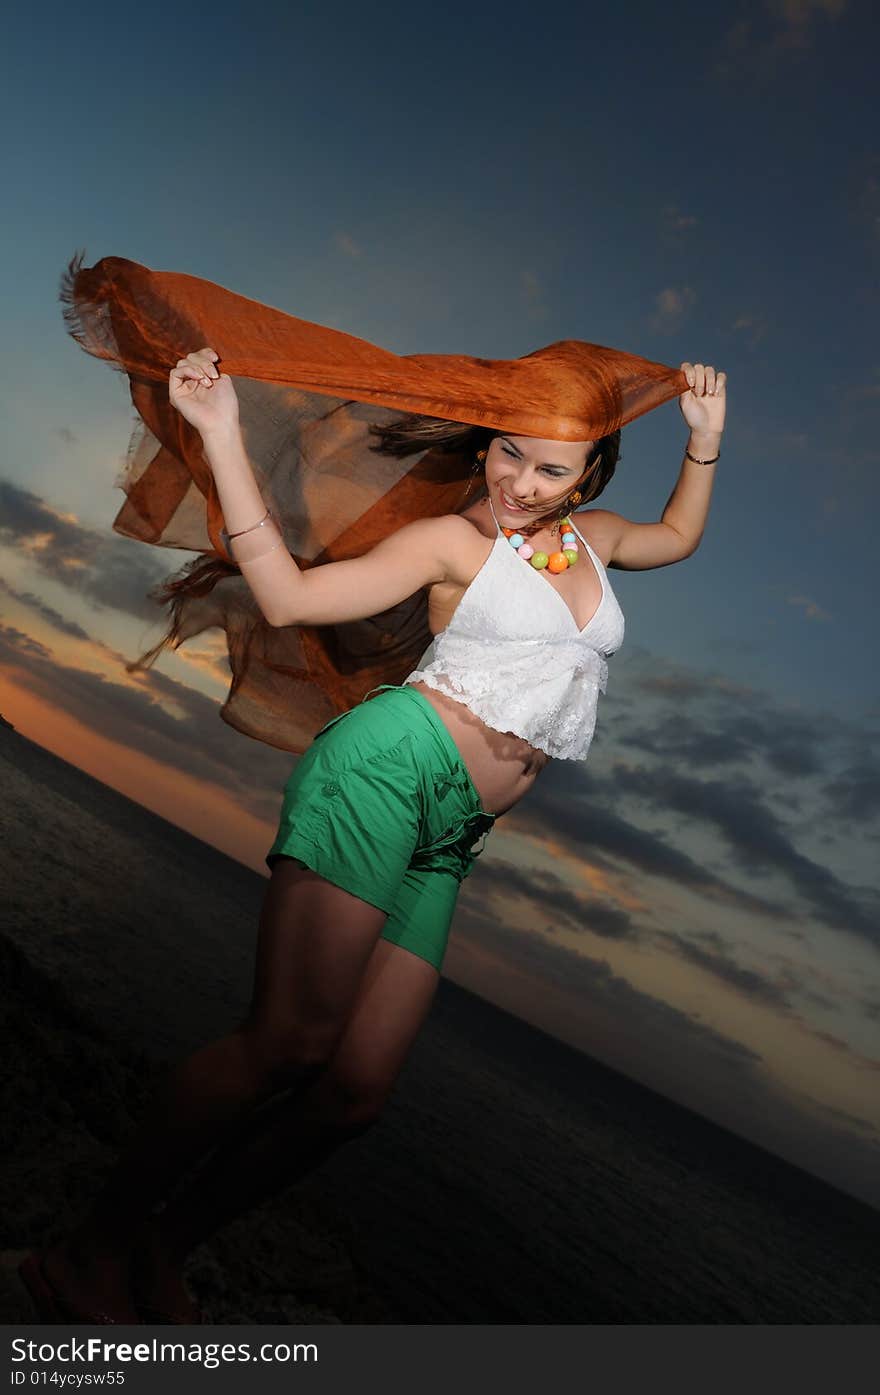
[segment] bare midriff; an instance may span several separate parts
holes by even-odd
[[[489,727],[464,703],[418,679],[410,685],[417,689],[434,708],[447,728],[470,775],[484,810],[498,816],[508,811],[528,792],[540,772],[553,758],[518,735]],[[429,628],[435,637],[448,626],[461,599],[481,565],[487,560],[486,542],[494,543],[498,536],[487,499],[483,498],[462,514],[474,527],[474,536],[456,556],[457,576],[430,586],[427,591]],[[569,592],[569,606],[588,617],[594,613],[601,600],[603,584],[593,566],[585,571],[577,603]]]
[[[484,811],[499,816],[508,811],[525,795],[551,757],[514,733],[498,731],[486,724],[464,703],[420,680],[408,685],[417,689],[433,707],[448,730],[470,775]],[[493,542],[497,535],[488,511],[488,502],[484,498],[463,515],[474,525],[474,544],[461,559],[461,574],[456,581],[437,583],[428,588],[428,613],[431,632],[435,636],[448,625],[465,591],[479,568],[487,559],[486,542]]]
[[[530,789],[540,771],[552,758],[513,733],[501,732],[489,727],[463,703],[421,681],[408,685],[415,688],[430,702],[447,728],[470,775],[484,810],[497,816],[504,814]]]

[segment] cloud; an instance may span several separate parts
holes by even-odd
[[[698,221],[696,217],[682,213],[673,205],[666,207],[663,212],[664,220],[667,226],[676,231],[680,231],[697,225]]]
[[[613,1060],[614,1068],[787,1159],[816,1173],[877,1204],[877,1131],[870,1119],[840,1110],[811,1095],[795,1093],[775,1077],[771,1063],[751,1047],[702,1020],[700,1013],[681,1009],[633,985],[607,962],[530,932],[514,928],[484,906],[472,909],[465,897],[455,931],[498,963],[499,984],[529,984],[527,997],[520,996],[513,1010],[528,1016],[528,1002],[542,1003],[545,987],[554,1006],[555,1034],[597,1058]],[[719,938],[709,933],[697,944],[668,937],[671,945],[743,996],[789,1018],[794,1028],[844,1054],[856,1069],[879,1067],[837,1037],[808,1027],[789,1008],[787,987],[737,965],[726,953]]]
[[[847,8],[847,0],[766,0],[766,6],[772,18],[778,25],[777,38],[784,46],[801,47],[811,44],[816,36],[819,22],[823,20],[837,20]]]
[[[787,919],[790,913],[784,905],[732,883],[671,842],[667,834],[640,828],[634,811],[620,814],[624,802],[619,798],[616,783],[594,776],[580,788],[551,766],[530,791],[528,804],[517,810],[515,826],[539,839],[549,835],[574,856],[612,870],[622,861],[642,876],[652,876],[667,881],[678,890],[685,890],[773,919]]]
[[[51,651],[44,645],[16,628],[0,623],[0,662],[7,656],[13,659],[18,656],[28,660],[39,660],[43,661],[51,659]]]
[[[362,255],[362,248],[349,234],[343,231],[337,231],[333,237],[333,242],[336,249],[344,255],[352,259],[359,259]]]
[[[740,314],[732,325],[733,332],[746,338],[749,348],[754,348],[762,341],[767,331],[767,322],[763,315],[754,312]]]
[[[627,1030],[643,1044],[654,1035],[665,1036],[671,1029],[684,1047],[688,1042],[707,1068],[707,1054],[741,1064],[760,1065],[762,1057],[747,1046],[729,1038],[684,1012],[653,996],[640,990],[614,971],[606,960],[595,958],[561,944],[550,942],[528,930],[520,930],[484,913],[468,911],[466,915],[467,933],[497,957],[514,966],[527,978],[533,977],[582,1001],[582,1010],[585,1017],[600,1007],[607,1009],[616,1020],[628,1023]]]
[[[789,994],[784,987],[764,973],[740,967],[727,951],[721,936],[713,931],[697,932],[691,935],[662,931],[656,936],[681,958],[693,964],[722,982],[729,988],[750,1000],[759,1002],[769,1007],[788,1010],[791,1006]]]
[[[854,760],[863,761],[866,748],[876,736],[863,725],[837,718],[830,730],[825,713],[778,703],[760,688],[668,660],[642,646],[634,646],[620,664],[625,673],[627,689],[639,698],[636,718],[618,714],[615,719],[616,745],[622,750],[637,746],[691,771],[749,765],[766,766],[769,774],[792,779],[830,775],[837,761],[842,769]]]
[[[671,332],[677,329],[687,313],[696,301],[696,294],[690,286],[668,287],[660,291],[655,298],[653,315],[651,321],[652,328],[659,332]]]
[[[869,1120],[839,1112],[812,1097],[794,1094],[774,1077],[772,1064],[751,1048],[701,1020],[698,1012],[686,1012],[641,990],[613,970],[607,962],[504,924],[503,918],[471,907],[465,898],[455,931],[498,962],[499,983],[509,973],[515,983],[529,983],[528,995],[513,1009],[528,1017],[527,1001],[542,1002],[544,985],[551,991],[557,1035],[601,1060],[613,1060],[614,1068],[789,1160],[878,1205],[876,1131]],[[736,978],[735,966],[725,966],[720,955],[712,956],[710,941],[705,961],[721,975]],[[753,994],[772,1008],[773,987],[756,983]],[[751,988],[746,974],[738,979],[744,992]]]
[[[219,785],[257,818],[272,820],[278,815],[281,790],[294,760],[289,754],[243,737],[220,721],[217,702],[154,669],[127,682],[116,682],[98,673],[58,662],[50,650],[13,627],[0,624],[0,662],[16,668],[15,682],[54,707],[59,708],[105,738],[161,762],[183,773]]]
[[[804,595],[792,595],[787,598],[788,604],[802,608],[806,618],[812,620],[827,620],[831,618],[830,613],[822,608],[814,601]]]
[[[823,788],[829,803],[834,809],[838,821],[866,825],[880,816],[880,759],[877,754],[876,743],[865,743],[853,755],[852,761],[834,777],[828,780]]]
[[[550,313],[545,298],[543,285],[537,274],[530,270],[523,270],[520,274],[520,283],[522,295],[527,312],[532,319],[544,319]]]
[[[698,225],[698,219],[693,215],[685,213],[674,204],[668,204],[661,210],[660,219],[660,229],[666,242],[679,246],[683,243],[685,234],[689,232]]]
[[[154,551],[132,540],[86,527],[72,515],[61,513],[40,497],[8,481],[0,480],[0,543],[21,553],[47,577],[79,592],[101,607],[117,610],[154,624],[162,612],[147,596],[157,582],[191,555],[175,550],[163,560]]]
[[[865,1017],[872,1021],[880,1022],[880,997],[874,998],[863,998],[861,1002],[861,1008]]]
[[[121,670],[127,667],[129,660],[110,645],[90,634],[79,624],[67,618],[33,592],[18,590],[0,576],[0,588],[16,601],[38,614],[44,622],[60,633],[76,640],[95,656],[110,662]],[[222,675],[225,687],[229,684],[230,670],[228,663]],[[51,649],[46,648],[45,653],[54,659]]]
[[[823,1103],[821,1107],[823,1113],[833,1120],[843,1123],[847,1129],[851,1129],[870,1141],[874,1141],[877,1137],[877,1131],[871,1122],[838,1107]]]
[[[734,909],[801,937],[806,912],[835,932],[844,931],[880,947],[880,902],[871,872],[879,836],[875,822],[880,802],[875,730],[856,721],[779,704],[759,690],[664,660],[639,648],[618,669],[618,701],[608,737],[601,721],[588,772],[569,772],[560,761],[551,764],[510,819],[525,836],[556,841],[572,856],[636,879],[641,897],[646,876]],[[861,882],[856,871],[861,857],[865,868]],[[707,838],[718,851],[706,856]],[[839,853],[841,870],[832,866]]]
[[[667,768],[660,783],[653,770],[626,768],[618,763],[608,784],[619,794],[637,795],[644,805],[664,812],[675,811],[719,835],[737,867],[754,881],[774,873],[785,878],[794,892],[809,904],[814,914],[828,926],[860,935],[880,949],[880,901],[875,893],[849,885],[813,859],[797,851],[780,818],[771,810],[761,788],[740,772],[735,783],[718,780],[700,780]]]
[[[618,670],[613,727],[600,723],[587,775],[553,761],[526,801],[511,814],[511,822],[541,845],[550,836],[573,855],[618,874],[662,879],[672,887],[782,926],[801,926],[805,903],[822,922],[877,943],[877,902],[852,872],[869,840],[880,801],[874,763],[865,754],[874,736],[864,725],[773,702],[764,692],[719,673],[672,663],[636,645]],[[100,602],[155,620],[159,612],[143,596],[156,579],[152,550],[84,528],[75,518],[53,509],[37,496],[7,483],[0,484],[1,538],[30,556],[44,572]],[[204,729],[222,731],[228,754],[228,735],[210,699],[196,695],[202,706],[192,710],[185,685],[159,692],[160,674],[154,670],[135,695],[155,701],[159,715],[141,709],[141,727],[163,743],[168,760],[175,742],[186,747],[183,768],[195,771],[194,754],[217,761],[214,739],[205,746]],[[639,935],[639,922],[603,900],[584,901],[565,919],[567,929],[589,928],[612,939]],[[191,660],[227,683],[225,655],[202,644]],[[31,593],[20,592],[58,629],[71,624]],[[185,713],[192,724],[188,732],[167,724],[163,704]],[[94,725],[81,703],[82,685],[70,689],[69,700]],[[843,875],[825,864],[838,848],[847,870]],[[716,839],[719,852],[712,861],[705,854],[705,836]],[[809,854],[799,846],[803,837],[815,846]],[[815,602],[795,597],[791,602],[815,607]],[[135,747],[147,737],[125,736]],[[547,896],[558,894],[550,878]]]
[[[744,694],[739,701],[733,696],[729,707],[737,706],[739,717],[734,717],[709,684],[705,684],[705,703],[690,701],[686,721],[666,703],[655,705],[654,714],[630,723],[624,718],[619,730],[620,742],[630,751],[642,751],[655,756],[662,750],[665,760],[695,770],[730,771],[729,778],[736,778],[736,772],[757,761],[765,765],[770,773],[792,780],[820,774],[826,769],[823,730],[814,715],[793,711],[783,722],[776,713],[763,707],[760,694]],[[681,684],[666,692],[650,675],[637,685],[649,694],[685,702],[695,694],[681,691]],[[690,686],[700,689],[697,680]]]
[[[880,397],[880,365],[876,364],[872,367],[872,377],[870,381],[855,383],[845,390],[846,402],[855,402],[872,403]],[[880,225],[880,211],[878,211],[878,225]]]
[[[30,591],[19,591],[12,586],[0,575],[0,589],[17,601],[35,611],[49,624],[58,631],[76,639],[89,640],[87,632],[77,623],[69,620]]]
[[[199,636],[199,641],[192,640],[174,651],[177,659],[205,672],[215,679],[219,679],[227,687],[231,678],[231,667],[229,662],[227,642],[224,634],[209,631]]]
[[[481,862],[481,884],[489,893],[497,891],[508,907],[518,899],[534,905],[536,915],[546,914],[547,905],[552,906],[552,918],[548,918],[543,928],[546,934],[555,935],[561,931],[580,933],[586,931],[611,940],[636,940],[640,932],[629,914],[597,897],[578,894],[566,879],[530,865],[525,872],[501,857]]]
[[[715,67],[715,77],[740,80],[747,74],[762,81],[777,79],[779,63],[796,61],[813,52],[827,26],[839,20],[847,8],[847,0],[765,0],[762,9],[754,5],[748,6],[748,14],[736,17],[721,39],[720,56]]]

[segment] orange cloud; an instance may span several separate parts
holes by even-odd
[[[15,682],[15,669],[6,669],[0,676],[0,711],[19,733],[222,852],[259,872],[267,872],[263,860],[274,835],[275,827],[245,811],[218,785],[193,777],[109,739]]]

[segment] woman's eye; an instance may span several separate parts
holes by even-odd
[[[562,471],[552,469],[551,467],[542,467],[549,477],[556,479],[561,477],[563,473]],[[507,447],[502,445],[501,451],[512,458],[518,458],[515,453]]]

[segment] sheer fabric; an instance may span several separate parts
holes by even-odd
[[[166,642],[175,646],[214,625],[226,632],[233,681],[220,715],[236,728],[271,745],[301,753],[327,719],[355,705],[373,686],[404,681],[430,642],[426,594],[421,591],[377,616],[344,624],[274,629],[266,623],[219,537],[224,522],[199,433],[170,405],[168,373],[181,356],[206,344],[215,349],[238,394],[244,442],[264,499],[278,517],[287,547],[301,568],[359,556],[414,518],[457,512],[468,504],[473,461],[461,452],[425,451],[402,459],[377,453],[369,427],[409,412],[559,441],[597,439],[686,390],[681,370],[575,339],[559,341],[516,360],[492,360],[460,355],[397,355],[346,333],[302,320],[191,275],[155,271],[123,258],[107,257],[88,269],[73,257],[61,282],[66,328],[83,349],[127,374],[137,422],[119,484],[127,497],[112,526],[120,533],[148,543],[202,554],[178,580],[168,635],[142,662],[150,662]]]

